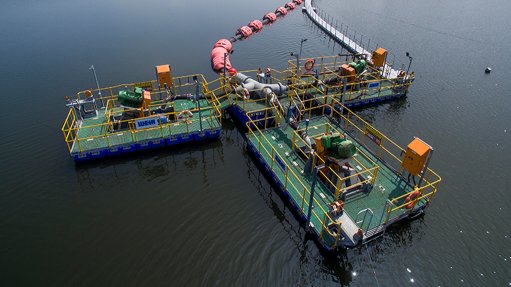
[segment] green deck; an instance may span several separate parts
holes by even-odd
[[[200,125],[198,119],[198,112],[194,112],[190,122],[186,123],[181,120],[162,125],[157,129],[148,129],[115,131],[113,134],[108,131],[107,120],[104,114],[106,110],[100,109],[97,117],[87,118],[82,120],[77,131],[75,141],[71,149],[71,154],[80,153],[108,148],[115,146],[166,138],[177,135],[188,134],[200,131]],[[218,119],[209,115],[214,115],[212,108],[207,101],[202,99],[200,102],[201,106],[202,126],[203,130],[208,130],[220,128],[220,123]],[[192,110],[196,108],[195,103],[188,100],[176,100],[174,103],[175,112],[178,113],[184,110]],[[117,107],[113,109],[114,113],[121,113],[123,108]]]
[[[383,89],[379,92],[374,91],[370,93],[366,90],[355,92],[346,93],[345,104],[346,105],[362,100],[366,101],[372,99],[383,98],[391,96],[395,94],[390,87],[394,84],[389,80],[382,80],[381,83]],[[258,100],[256,101],[253,99],[245,101],[238,97],[237,105],[243,110],[247,112],[253,111],[257,111],[267,107],[265,100]],[[223,108],[227,107],[231,103],[236,103],[236,94],[229,94],[228,96],[221,99],[220,102],[221,107]],[[279,96],[279,100],[284,107],[289,101],[289,98],[287,94]],[[300,90],[300,94],[305,93],[316,94],[317,92],[316,88],[308,88],[310,89]],[[335,98],[336,96],[339,100],[340,94],[336,94]],[[332,95],[330,92],[327,94]]]
[[[356,143],[356,141],[352,140],[356,145],[359,152],[354,156],[365,166],[373,166],[368,157],[379,165],[379,171],[374,185],[371,191],[367,193],[361,193],[348,197],[345,203],[345,211],[354,222],[359,211],[369,208],[373,211],[374,216],[369,225],[369,215],[361,228],[365,231],[370,230],[380,225],[385,219],[383,215],[386,201],[409,192],[412,187],[405,181],[386,166],[377,162],[376,158],[370,154],[366,148]],[[256,149],[258,149],[259,142],[270,151],[275,148],[287,165],[292,168],[295,173],[304,184],[311,185],[311,177],[303,175],[301,172],[304,168],[305,162],[296,152],[292,151],[293,128],[289,127],[285,128],[273,128],[262,131],[264,136],[271,142],[269,143],[264,140],[262,135],[255,133],[250,134],[249,139]],[[322,183],[316,185],[315,199],[319,202],[325,210],[328,210],[328,204],[334,201],[335,195]],[[325,129],[313,128],[317,125],[328,123],[333,126],[338,126],[332,121],[326,117],[311,118],[308,133],[311,136],[320,135]],[[297,190],[291,184],[287,184],[287,189],[289,193],[298,206],[301,206],[303,190]],[[285,173],[279,168],[272,169],[277,175],[282,183],[285,183]],[[321,224],[317,217],[313,217],[313,224],[318,233],[321,232]],[[265,162],[271,166],[273,161],[271,157],[264,152],[260,152]],[[404,212],[402,209],[393,213],[390,217],[394,217]],[[324,214],[316,207],[312,210],[317,210],[319,218]],[[295,178],[293,184],[298,186],[298,182]],[[304,122],[299,126],[304,129]],[[288,180],[293,180],[293,177],[288,177]],[[308,208],[304,208],[305,215]],[[338,131],[343,129],[337,127]]]

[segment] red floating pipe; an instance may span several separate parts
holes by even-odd
[[[232,68],[229,58],[229,53],[232,48],[231,42],[226,39],[219,39],[215,44],[211,52],[211,63],[212,69],[216,72],[221,72],[225,68],[230,71]],[[225,62],[223,61],[225,56]]]
[[[232,37],[230,41],[226,39],[221,39],[216,42],[211,52],[211,65],[214,71],[219,73],[226,69],[229,73],[232,76],[236,74],[236,70],[231,65],[229,57],[232,46],[231,40],[233,42],[251,36],[255,32],[262,30],[264,24],[267,24],[275,22],[278,16],[284,16],[290,11],[296,8],[296,6],[302,4],[304,0],[293,0],[287,3],[286,3],[284,7],[278,7],[274,13],[270,12],[263,16],[263,21],[255,20],[237,30],[236,35],[238,37]]]

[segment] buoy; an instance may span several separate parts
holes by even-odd
[[[226,39],[219,39],[215,44],[212,51],[211,52],[211,65],[213,69],[215,72],[219,72],[223,70],[223,69],[225,65],[226,69],[230,69],[231,68],[231,64],[229,58],[229,52],[231,51],[232,47],[232,43]],[[227,54],[225,58],[225,64],[224,61],[224,55]]]
[[[261,30],[263,27],[263,23],[259,20],[255,20],[251,22],[247,25],[251,28],[256,32]]]
[[[246,38],[252,35],[253,32],[251,28],[247,26],[243,26],[237,30],[236,35],[243,35],[244,38]]]
[[[292,10],[296,8],[296,4],[292,2],[287,2],[289,3],[286,3],[284,7],[290,10]]]
[[[263,20],[267,20],[270,23],[275,22],[277,17],[275,13],[270,12],[270,13],[265,14],[263,18]]]
[[[487,67],[485,70],[485,73],[488,74],[492,71],[491,67]]]
[[[288,13],[287,9],[284,7],[280,7],[276,9],[275,14],[280,13],[280,15],[284,16],[285,15]]]

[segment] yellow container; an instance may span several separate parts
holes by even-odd
[[[355,69],[347,64],[343,64],[342,66],[341,64],[341,76],[348,76],[348,81],[350,81],[350,82],[355,80],[355,77],[356,73]]]
[[[170,65],[158,65],[157,67],[156,65],[156,70],[157,78],[159,86],[160,89],[164,89],[166,83],[169,88],[172,86],[172,82],[171,71]]]
[[[415,138],[407,147],[404,158],[402,163],[402,167],[403,167],[411,174],[415,176],[419,175],[423,169],[430,151],[431,151],[431,147],[427,144],[418,138]]]
[[[387,55],[387,51],[383,48],[380,47],[373,51],[372,56],[372,61],[374,66],[377,67],[383,67],[385,60],[385,59]]]

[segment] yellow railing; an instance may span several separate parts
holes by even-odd
[[[299,70],[299,75],[296,75],[296,64],[295,60],[288,60],[288,69],[291,73],[293,78],[293,83],[298,84],[309,84],[317,80],[323,85],[328,94],[333,94],[340,95],[343,91],[343,80],[347,79],[346,89],[344,96],[344,100],[352,100],[359,97],[362,98],[373,94],[385,92],[387,90],[393,90],[397,88],[402,88],[405,92],[411,83],[412,77],[398,77],[394,79],[388,79],[381,76],[382,71],[375,68],[369,65],[366,66],[366,70],[363,74],[364,78],[353,82],[348,80],[352,76],[340,76],[339,71],[342,64],[347,64],[352,61],[350,56],[337,56],[331,56],[311,58],[315,61],[318,73],[312,73],[303,70],[303,64]],[[326,79],[334,80],[335,84],[324,84]],[[307,59],[301,59],[300,63],[304,64]]]
[[[370,167],[359,161],[357,157],[352,158],[361,169],[356,173],[342,178],[332,167],[328,166],[324,167],[337,179],[332,181],[322,169],[319,174],[323,175],[328,184],[335,187],[335,199],[338,200],[341,194],[352,188],[366,184],[374,185],[378,172],[379,166],[367,155],[362,150],[358,150],[357,153],[364,157],[371,165]],[[293,132],[292,145],[293,150],[298,150],[305,158],[309,158],[310,154],[305,153],[302,149],[296,147],[298,146],[297,141],[301,143],[309,149],[310,151],[312,148],[306,141],[297,134],[305,129],[301,129]],[[313,138],[324,135],[331,134],[344,134],[329,123],[328,123],[311,126],[309,129],[325,127],[325,132],[316,136],[313,136]],[[357,183],[346,186],[342,189],[342,183],[346,183],[348,179],[356,178],[357,177],[362,177],[366,179]],[[325,160],[318,156],[319,163],[313,162],[313,166],[325,164]]]
[[[341,133],[348,132],[350,136],[366,147],[371,152],[378,162],[375,162],[369,155],[363,154],[364,158],[372,164],[368,167],[363,165],[362,162],[357,162],[363,170],[352,176],[365,175],[371,174],[371,179],[365,181],[374,185],[380,165],[384,164],[398,174],[403,173],[402,164],[402,154],[404,150],[392,140],[378,131],[371,125],[360,117],[344,106],[336,99],[328,95],[329,96],[318,97],[304,101],[304,106],[301,111],[304,114],[315,115],[330,116],[339,119],[344,131],[339,130],[329,124],[325,124],[325,131],[330,129],[336,133]],[[415,203],[425,199],[429,203],[433,198],[436,193],[441,177],[428,167],[423,180],[423,185],[417,189],[420,193],[420,196],[415,198],[411,203]],[[402,203],[403,199],[409,196],[416,189],[410,186],[403,195],[390,199],[392,206],[388,208],[385,223],[389,220],[391,213],[395,213],[406,208],[409,203]],[[375,130],[381,138],[379,143],[375,143],[377,151],[371,149],[363,142],[367,140],[369,130]],[[248,125],[249,129],[249,136],[255,133],[259,133],[264,139],[264,136],[256,123],[267,120],[264,117],[257,120],[250,120]],[[341,190],[339,183],[344,182],[347,178],[337,177],[337,185],[325,175],[326,181],[336,187],[336,200],[340,194],[351,187],[346,187]],[[297,141],[304,145],[308,144],[295,133],[292,140],[293,149],[297,146]],[[306,104],[309,101],[314,101],[320,105],[313,106]],[[257,110],[257,112],[262,112],[273,109],[270,107]],[[339,109],[333,107],[341,107],[343,111],[342,114]],[[299,95],[300,91],[297,91],[295,95]],[[326,115],[326,111],[330,111],[330,114]],[[304,153],[305,157],[311,156]]]
[[[96,95],[98,91],[102,91],[102,97],[96,97],[97,100],[103,102],[101,109],[104,109],[101,116],[105,118],[105,122],[91,125],[86,125],[87,121],[78,122],[74,108],[70,108],[61,130],[68,148],[69,152],[82,152],[86,150],[83,146],[84,142],[96,140],[105,140],[109,148],[112,146],[110,141],[112,137],[124,135],[126,133],[130,134],[133,142],[138,142],[140,138],[136,136],[141,133],[160,130],[162,138],[168,132],[169,136],[175,135],[177,127],[185,125],[185,129],[188,133],[191,125],[200,121],[197,117],[183,121],[179,120],[173,122],[169,119],[177,119],[179,113],[174,111],[168,113],[154,114],[139,118],[112,122],[111,116],[121,114],[123,110],[117,101],[117,95],[120,90],[133,88],[141,83],[129,83],[93,90]],[[200,87],[203,97],[209,105],[201,107],[201,112],[208,112],[207,115],[202,114],[202,118],[203,122],[209,123],[210,127],[217,127],[216,123],[221,124],[222,119],[221,114],[220,105],[217,98],[208,88],[208,84],[203,76],[198,74],[188,76],[174,77],[172,86],[170,88],[174,95],[195,94],[197,84],[195,79],[201,83]],[[152,101],[149,110],[162,105],[167,95],[166,91],[157,89],[156,85],[156,81],[141,82],[145,85],[151,84],[152,89],[151,94]],[[147,119],[166,117],[167,123],[158,120],[158,126],[142,129],[135,129],[135,121],[147,118]],[[114,124],[127,126],[127,129],[115,131],[113,127]],[[76,98],[79,100],[85,97],[85,91],[81,91],[76,94]],[[198,113],[198,109],[194,108],[189,110],[194,114]],[[72,145],[76,145],[75,149]]]
[[[70,108],[62,127],[61,130],[63,134],[64,138],[65,141],[69,151],[71,151],[74,140],[75,142],[77,125],[76,116],[74,110]]]
[[[257,126],[257,120],[250,119],[247,123],[248,133],[248,138],[254,137],[258,143],[257,149],[261,155],[265,155],[271,158],[271,170],[275,172],[275,157],[277,156],[281,159],[280,164],[285,164],[284,181],[284,185],[288,192],[292,192],[301,197],[301,210],[305,215],[305,207],[309,208],[308,199],[311,193],[310,189],[310,185],[306,185],[295,172],[292,167],[283,160],[285,157],[276,150],[271,144],[271,143]],[[324,231],[328,233],[334,241],[332,248],[336,247],[338,242],[341,230],[341,223],[333,220],[330,216],[328,212],[315,197],[313,201],[316,207],[320,209],[323,214],[318,214],[313,208],[312,212],[312,216],[318,220],[322,225],[320,236],[323,236]],[[338,232],[334,233],[327,228],[331,225],[336,225],[338,228]],[[262,141],[264,141],[271,147],[271,151],[268,149]],[[260,136],[255,136],[257,134]]]
[[[100,88],[101,89],[90,89],[81,91],[76,94],[76,98],[79,100],[87,98],[86,94],[89,90],[95,94],[101,92],[102,96],[100,97],[96,97],[97,100],[106,102],[110,99],[114,99],[118,97],[118,92],[121,90],[132,89],[137,86],[144,85],[150,85],[150,89],[155,93],[159,92],[163,93],[165,91],[159,91],[158,84],[156,80],[149,80],[149,81],[130,83],[120,84],[112,86]],[[208,95],[210,91],[208,90],[207,86],[207,82],[202,74],[192,74],[192,75],[173,77],[172,82],[170,89],[175,95],[181,94],[180,89],[187,87],[191,89],[188,91],[195,95],[195,82],[194,77],[202,84],[203,90],[202,90],[204,95]],[[204,86],[207,89],[204,92]]]
[[[63,126],[62,131],[69,150],[75,152],[82,152],[86,150],[81,143],[94,140],[102,139],[107,142],[107,147],[112,147],[110,140],[112,137],[119,136],[129,133],[133,142],[135,143],[140,141],[138,134],[152,131],[159,130],[163,139],[167,134],[163,132],[168,130],[168,136],[179,134],[174,131],[184,124],[186,132],[190,132],[190,126],[199,121],[199,119],[195,117],[191,119],[172,121],[168,120],[166,124],[159,121],[157,126],[149,128],[139,129],[135,129],[135,121],[146,119],[150,119],[164,117],[177,119],[178,112],[168,113],[156,114],[145,117],[114,122],[110,121],[100,124],[76,127],[78,126],[69,124],[67,119]],[[214,111],[205,116],[202,116],[203,123],[208,122],[211,127],[216,127],[215,120],[220,124],[221,116],[218,112]],[[128,129],[114,131],[113,124],[122,125],[127,125]],[[70,109],[69,115],[72,115],[72,120],[76,122],[73,109]],[[211,110],[215,108],[201,108],[201,111]],[[76,144],[78,149],[72,149],[73,143]],[[190,111],[195,114],[199,111],[196,109]],[[95,134],[81,137],[80,133],[85,135],[90,134]],[[93,132],[98,129],[101,132]]]
[[[381,141],[379,145],[377,145],[378,151],[373,152],[376,157],[396,173],[403,173],[401,153],[402,155],[405,150],[379,131],[379,136],[381,136]],[[350,132],[351,136],[355,136],[358,135],[358,141],[362,144],[367,136],[367,127],[377,131],[374,127],[347,108],[343,106],[340,102],[333,98],[332,107],[336,105],[342,107],[344,112],[340,113],[337,109],[333,109],[334,114],[339,118],[343,119],[344,123],[344,129]],[[415,203],[423,199],[427,200],[428,204],[432,200],[437,191],[441,178],[438,174],[428,167],[424,174],[425,175],[423,179],[424,183],[418,190],[421,195],[412,201]],[[392,203],[395,207],[388,210],[386,222],[388,221],[391,212],[394,212],[406,208],[407,204],[395,205],[400,200],[409,196],[416,189],[413,187],[409,187],[407,191],[401,196],[391,199]]]

